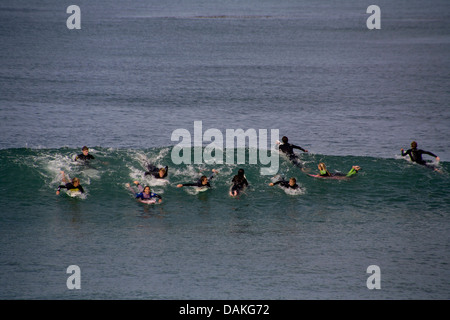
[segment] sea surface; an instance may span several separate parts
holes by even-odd
[[[20,1],[3,0],[0,9],[0,299],[119,299],[194,300],[236,299],[275,300],[384,299],[450,299],[450,5],[449,1],[377,1],[381,11],[381,30],[369,30],[366,25],[368,4],[360,1],[229,0],[155,1]],[[174,132],[190,132],[187,151],[204,153],[211,140],[206,132],[214,132],[219,154],[227,146],[226,131],[255,131],[266,147],[248,145],[230,147],[235,155],[242,151],[246,161],[182,163],[174,162],[175,148],[182,140]],[[296,150],[304,170],[300,169],[271,147],[270,131],[309,151]],[[137,202],[125,184],[138,180],[163,198],[161,204],[149,205]],[[416,165],[400,154],[414,139],[422,149],[440,156],[440,162],[428,155],[429,167]],[[325,162],[330,172],[348,172],[354,164],[362,170],[349,180],[314,179],[318,162]],[[86,193],[79,197],[55,193],[62,180],[61,170],[70,178],[78,177]],[[236,199],[228,196],[231,180],[240,168],[244,169],[250,187]],[[200,192],[191,187],[177,188],[177,184],[193,182],[217,169],[210,191]],[[81,29],[68,30],[66,8],[73,3],[81,8]],[[170,168],[165,182],[144,175],[147,163]],[[67,267],[77,264],[81,275],[81,289],[69,289]],[[290,192],[268,183],[295,176],[301,191]],[[277,159],[277,174],[262,175],[264,153]],[[378,265],[380,289],[368,289],[368,266]],[[85,145],[96,159],[87,164],[72,161]],[[250,160],[252,154],[259,154],[256,163]],[[269,140],[259,134],[267,129]]]

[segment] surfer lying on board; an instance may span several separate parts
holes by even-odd
[[[74,160],[75,161],[79,160],[83,161],[87,161],[95,159],[95,157],[90,154],[89,153],[89,148],[86,146],[85,145],[82,149],[82,153],[76,156]]]
[[[208,179],[208,177],[204,175],[200,177],[200,178],[197,182],[193,183],[190,183],[178,184],[177,187],[180,188],[184,186],[195,186],[201,188],[206,187],[210,188],[211,187],[210,182],[213,178],[215,173],[219,172],[218,171],[214,169],[212,169],[212,174]]]
[[[285,135],[282,138],[282,143],[276,142],[279,143],[279,150],[288,156],[289,160],[295,165],[299,167],[303,167],[302,166],[298,157],[294,152],[294,149],[298,149],[304,152],[308,152],[309,151],[305,149],[299,146],[298,146],[288,143],[288,139]]]
[[[75,177],[70,182],[66,179],[64,171],[61,171],[62,178],[62,182],[66,184],[62,185],[60,185],[57,190],[55,195],[59,195],[60,193],[60,189],[62,189],[64,188],[71,192],[79,192],[84,193],[84,189],[83,188],[80,184],[79,179]]]
[[[134,181],[134,184],[136,184],[138,188],[139,192],[137,194],[131,187],[127,182],[126,186],[134,195],[135,193],[135,198],[141,200],[150,200],[154,198],[159,198],[158,202],[162,202],[162,197],[159,195],[152,192],[149,186],[142,187],[138,181]]]
[[[282,179],[274,183],[273,182],[269,183],[269,186],[272,186],[280,184],[280,186],[288,189],[292,189],[296,190],[300,188],[298,184],[296,182],[296,178],[292,177],[289,180],[289,181]]]
[[[361,168],[358,166],[352,166],[352,168],[347,174],[339,173],[339,172],[331,174],[327,169],[324,163],[319,163],[318,166],[319,172],[319,176],[322,177],[351,177],[357,174],[358,172]]]
[[[166,176],[167,178],[168,170],[168,166],[166,166],[162,168],[158,168],[155,166],[151,164],[148,164],[147,167],[148,171],[145,172],[145,176],[150,175],[157,179],[164,179]]]
[[[435,157],[438,162],[440,161],[440,158],[434,154],[428,151],[420,150],[422,149],[417,149],[417,143],[418,142],[414,141],[411,144],[411,149],[408,149],[405,153],[403,147],[401,150],[401,155],[404,156],[409,155],[412,162],[415,162],[422,165],[427,165],[426,161],[422,159],[422,155],[425,154]]]
[[[244,169],[239,169],[238,172],[238,174],[233,177],[232,182],[233,184],[230,191],[230,196],[237,196],[244,188],[248,186],[248,182],[246,178],[244,173]]]

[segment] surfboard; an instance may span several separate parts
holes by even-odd
[[[76,190],[67,190],[66,193],[68,196],[73,197],[81,197],[82,195],[82,193],[80,191]]]
[[[347,179],[350,177],[342,176],[322,176],[317,174],[313,175],[315,174],[307,174],[310,176],[316,178],[328,179],[341,180]]]
[[[148,199],[144,200],[138,199],[139,202],[146,204],[155,204],[157,201],[154,199]]]

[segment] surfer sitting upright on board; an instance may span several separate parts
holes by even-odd
[[[285,135],[282,138],[282,143],[276,142],[279,143],[279,150],[286,154],[291,162],[295,165],[299,167],[302,167],[300,161],[298,157],[294,152],[294,149],[298,149],[304,152],[308,152],[309,151],[305,149],[299,146],[298,146],[288,143],[288,139]]]
[[[412,162],[415,162],[422,165],[427,165],[426,161],[422,159],[422,155],[425,154],[435,157],[438,162],[440,161],[440,158],[434,154],[430,152],[418,149],[417,148],[417,143],[418,142],[414,141],[411,144],[411,149],[408,149],[405,153],[403,147],[401,150],[401,155],[404,156],[409,155]]]
[[[57,190],[55,195],[59,195],[60,193],[60,189],[64,188],[72,192],[79,192],[84,193],[84,189],[83,188],[80,184],[79,179],[75,177],[70,182],[66,179],[64,171],[61,171],[62,178],[62,182],[66,184],[62,185],[60,185]]]
[[[135,193],[135,198],[141,200],[150,200],[154,198],[159,198],[158,202],[162,202],[162,197],[159,195],[152,192],[149,186],[142,187],[138,181],[134,181],[134,184],[136,184],[138,188],[139,192],[137,194],[131,187],[127,182],[126,186],[134,195]]]
[[[184,186],[195,186],[201,188],[206,187],[210,188],[211,187],[210,182],[213,178],[215,173],[219,172],[218,171],[214,169],[212,169],[212,174],[208,179],[208,177],[204,175],[200,177],[200,178],[197,182],[193,183],[190,183],[178,184],[177,187],[180,188]]]

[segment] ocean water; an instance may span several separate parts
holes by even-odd
[[[381,1],[381,30],[367,30],[367,5],[357,1],[200,1],[75,1],[81,9],[81,30],[69,30],[66,26],[68,3],[49,1],[1,1],[0,6],[0,239],[0,299],[8,299],[406,299],[450,299],[450,194],[449,92],[450,6],[447,1]],[[225,136],[226,129],[275,129],[310,152],[298,153],[307,172],[316,173],[318,162],[325,162],[330,171],[347,172],[354,164],[363,168],[355,178],[340,181],[313,179],[280,155],[278,176],[296,177],[302,191],[292,193],[267,185],[276,178],[259,172],[265,165],[248,161],[252,149],[246,145],[246,163],[175,164],[171,154],[179,140],[171,137],[177,128],[189,131],[194,142],[194,122],[202,121],[202,132],[215,128]],[[428,169],[400,157],[400,148],[408,149],[412,140],[441,158]],[[163,203],[149,206],[136,202],[124,185],[138,179],[163,197]],[[61,170],[71,177],[79,177],[87,194],[80,198],[54,194],[61,181]],[[240,167],[245,169],[250,186],[239,199],[227,196],[231,179]],[[175,187],[178,183],[191,182],[214,169],[219,171],[207,192]],[[147,162],[169,167],[168,183],[156,182],[143,174]],[[370,264],[380,266],[381,289],[369,290],[366,284]],[[70,264],[81,269],[81,289],[69,290],[66,284]],[[96,159],[84,166],[72,160],[86,144]]]

